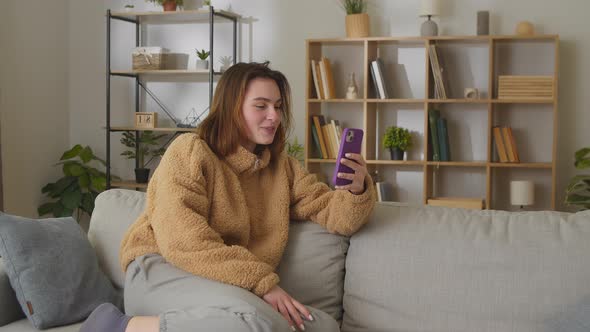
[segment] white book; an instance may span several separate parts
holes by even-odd
[[[383,85],[383,81],[382,74],[378,65],[377,61],[373,61],[372,60],[371,65],[375,74],[376,81],[380,99],[386,99],[385,90]]]
[[[383,182],[378,182],[376,183],[377,201],[379,202],[383,202],[382,191]]]
[[[311,60],[311,64],[312,76],[316,93],[317,99],[322,99],[322,97],[320,91],[319,83],[318,74],[316,71],[316,62],[315,60]]]

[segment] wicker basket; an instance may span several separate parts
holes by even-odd
[[[132,66],[133,70],[159,70],[164,68],[165,56],[161,48],[157,47],[140,47],[135,49],[132,54]]]

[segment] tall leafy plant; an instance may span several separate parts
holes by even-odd
[[[139,149],[136,156],[136,144],[135,133],[130,131],[125,131],[122,136],[120,142],[127,147],[132,148],[121,153],[121,155],[126,157],[128,159],[133,159],[138,158],[139,168],[145,168],[149,162],[145,162],[145,159],[150,156],[155,156],[153,157],[162,156],[165,152],[165,148],[160,146],[159,140],[168,135],[166,134],[155,135],[153,131],[144,131],[139,137]]]
[[[106,162],[94,155],[92,149],[88,146],[84,147],[78,144],[63,153],[59,162],[53,166],[61,165],[64,176],[55,182],[46,184],[40,191],[54,201],[45,203],[39,206],[37,211],[40,216],[51,214],[55,217],[67,217],[77,213],[76,219],[79,221],[82,214],[85,213],[90,216],[94,208],[94,202],[99,193],[106,189],[106,173],[90,165],[94,162],[106,167]],[[118,180],[118,177],[114,176],[112,177]]]
[[[570,181],[566,190],[566,197],[565,202],[567,205],[576,207],[582,210],[586,210],[590,209],[590,174],[581,174],[573,177]],[[575,152],[575,162],[574,164],[577,169],[586,169],[590,168],[590,147],[586,147]]]

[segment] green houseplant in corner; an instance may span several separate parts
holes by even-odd
[[[37,211],[40,216],[51,214],[55,217],[62,217],[73,216],[74,212],[77,212],[77,219],[79,222],[82,213],[86,213],[90,216],[94,208],[94,202],[99,193],[105,190],[106,186],[106,174],[90,165],[94,161],[106,167],[105,161],[95,156],[92,150],[89,146],[83,147],[78,144],[63,153],[59,161],[56,165],[62,165],[64,177],[53,183],[49,183],[42,188],[42,192],[52,199],[57,199],[56,201],[45,203],[39,206]],[[113,176],[116,180],[119,177]]]
[[[291,143],[291,141],[287,141],[286,148],[287,154],[292,157],[299,161],[301,163],[303,163],[304,159],[303,152],[304,152],[304,148],[302,144],[298,143],[298,140],[296,136]]]
[[[168,134],[153,135],[155,134],[151,131],[144,131],[139,137],[139,148],[136,156],[136,142],[135,133],[131,131],[124,131],[120,142],[131,149],[123,152],[120,154],[128,159],[138,159],[139,168],[135,168],[136,182],[139,183],[147,183],[149,177],[150,169],[146,167],[149,162],[145,162],[146,157],[153,156],[153,157],[162,156],[165,152],[165,147],[156,147],[161,144],[157,141]]]
[[[573,177],[570,181],[566,190],[566,197],[565,202],[567,205],[576,207],[582,210],[590,210],[590,174],[581,174]],[[574,164],[577,169],[586,169],[590,168],[590,147],[586,147],[575,152],[575,162]]]
[[[408,129],[403,128],[395,126],[391,126],[386,129],[386,132],[383,136],[383,147],[389,149],[391,153],[391,160],[403,160],[405,151],[412,147],[412,139],[411,134]]]
[[[165,12],[166,11],[176,11],[178,5],[179,6],[183,6],[183,0],[146,0],[146,1],[158,4],[162,6]]]

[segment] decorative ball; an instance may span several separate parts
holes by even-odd
[[[519,35],[534,35],[534,27],[532,23],[528,21],[522,21],[517,24],[516,30],[516,34]]]

